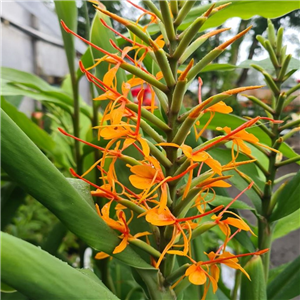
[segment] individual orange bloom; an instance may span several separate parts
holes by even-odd
[[[219,176],[221,177],[211,178],[211,177],[205,180],[196,186],[197,188],[201,188],[201,189],[195,201],[195,205],[200,213],[204,212],[206,208],[206,204],[213,201],[215,198],[215,192],[213,188],[214,187],[218,187],[227,188],[232,186],[224,180],[229,178],[232,176]],[[213,193],[213,197],[209,200],[205,200],[205,199],[207,195],[210,191]],[[204,192],[204,197],[203,195]]]
[[[159,205],[161,212],[167,205],[167,182],[162,170],[158,161],[152,157],[147,157],[149,163],[143,163],[142,165],[132,166],[129,170],[134,174],[129,176],[129,180],[133,186],[139,189],[144,190],[142,199],[147,198],[151,194],[158,188],[161,187],[161,194],[160,198]],[[157,185],[152,191],[151,189],[156,183]]]
[[[137,234],[133,236],[130,233],[129,227],[128,226],[131,221],[133,217],[133,212],[131,216],[131,217],[127,222],[126,217],[126,216],[123,210],[117,210],[116,215],[117,213],[117,221],[109,217],[111,202],[108,202],[102,207],[101,212],[97,204],[96,205],[97,210],[98,214],[107,225],[111,228],[117,230],[122,233],[119,237],[122,239],[121,243],[117,246],[115,248],[112,254],[116,254],[122,252],[126,247],[128,243],[131,239],[135,239],[150,234],[149,232],[142,232]]]
[[[241,195],[247,190],[251,188],[254,183],[253,181],[251,184],[250,184],[233,199],[222,211],[218,216],[212,216],[213,221],[214,220],[226,237],[224,244],[224,248],[229,240],[229,236],[231,235],[230,225],[231,226],[238,228],[239,230],[250,231],[251,234],[255,235],[251,229],[248,225],[240,216],[236,214],[231,211],[228,211],[229,207],[231,206],[233,202],[237,200],[237,198]],[[224,220],[222,220],[223,215],[224,213],[231,214],[235,216],[235,218],[229,217],[228,217]]]
[[[202,300],[206,298],[206,294],[211,283],[212,285],[214,294],[218,287],[218,282],[220,275],[220,271],[217,264],[224,264],[232,268],[237,269],[241,271],[250,279],[248,273],[242,268],[238,262],[238,258],[241,257],[253,255],[261,255],[267,252],[270,249],[265,249],[256,252],[234,255],[228,252],[225,252],[221,254],[217,254],[213,252],[211,252],[207,255],[209,259],[208,261],[201,261],[197,262],[191,258],[192,257],[187,256],[193,264],[186,270],[185,275],[176,282],[172,287],[175,287],[184,277],[188,277],[189,281],[193,284],[198,285],[205,285]]]
[[[219,102],[213,105],[206,109],[204,109],[200,116],[207,112],[210,112],[210,117],[209,119],[199,133],[197,133],[197,131],[196,126],[194,126],[195,130],[195,137],[197,141],[204,131],[208,126],[213,118],[215,114],[215,112],[223,113],[224,114],[228,114],[232,112],[233,111],[231,107],[227,105],[222,101]],[[199,76],[198,79],[199,86],[198,91],[198,100],[200,105],[202,102],[202,94],[201,96],[203,82],[201,78]],[[200,121],[197,121],[195,125],[200,125]]]
[[[240,151],[239,150],[248,155],[251,155],[251,149],[247,146],[245,142],[247,142],[251,144],[257,145],[270,150],[278,152],[278,151],[272,148],[260,143],[258,138],[253,135],[254,134],[249,133],[245,130],[242,130],[229,137],[231,138],[228,139],[233,142],[233,145],[236,145],[238,150],[236,151]],[[226,126],[227,127],[220,128],[222,127],[217,127],[217,130],[221,130],[223,131],[228,135],[232,132],[230,128]]]
[[[182,149],[182,150],[184,154],[191,163],[191,165],[195,162],[203,162],[209,166],[214,172],[220,175],[222,174],[222,169],[221,165],[218,161],[214,159],[206,152],[197,153],[193,153],[193,149],[189,146],[185,145],[184,144],[180,146],[174,143],[160,143],[159,145],[163,146],[167,146],[174,147]],[[187,195],[190,189],[191,182],[193,178],[193,172],[191,169],[184,193],[182,197],[183,200]]]

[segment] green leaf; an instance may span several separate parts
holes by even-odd
[[[87,67],[91,66],[95,63],[94,62],[92,54],[92,51],[90,46],[89,45],[85,52],[81,57],[80,59],[84,66]],[[76,72],[77,79],[79,80],[84,74],[80,69],[79,67]]]
[[[227,197],[219,195],[215,195],[214,199],[213,201],[208,204],[210,204],[217,207],[217,206],[222,205],[226,206],[227,205],[232,201],[232,198]],[[233,209],[250,210],[254,210],[254,208],[241,201],[237,200],[232,204],[231,204],[230,208]],[[209,193],[207,198],[209,199],[213,198],[213,194]]]
[[[57,15],[59,23],[62,19],[65,23],[72,31],[77,32],[77,10],[76,1],[54,1]],[[68,33],[60,26],[63,40],[64,44],[64,48],[67,58],[69,69],[71,74],[75,74],[75,59],[76,55],[75,44],[74,36],[72,34]]]
[[[213,149],[209,151],[213,158],[217,159],[222,165],[229,163],[232,159],[231,149]],[[238,173],[233,170],[224,172],[225,175],[233,175],[229,180],[237,189],[241,191],[245,189],[249,185]],[[237,167],[239,170],[247,175],[252,178],[255,182],[259,182],[259,175],[256,168],[253,163]],[[260,213],[261,211],[261,202],[260,198],[254,190],[250,189],[245,192],[245,193],[252,202],[257,212]],[[247,160],[246,156],[240,154],[238,161],[242,161]]]
[[[267,300],[266,290],[265,283],[263,268],[262,261],[260,256],[253,256],[244,267],[245,271],[250,275],[251,281],[244,275],[242,275],[241,290],[241,294],[240,299],[247,300],[252,300],[256,299],[263,300]]]
[[[21,204],[23,204],[26,196],[26,194],[23,189],[22,189],[14,183],[7,183],[1,187],[1,226],[2,230],[4,229],[6,225],[8,225],[18,209]]]
[[[300,294],[300,289],[299,285],[300,279],[300,256],[293,261],[293,262],[289,263],[287,267],[281,272],[278,275],[268,286],[267,288],[268,300],[285,300],[292,299]]]
[[[97,214],[95,210],[88,203],[82,199],[80,195],[69,183],[65,178],[5,113],[1,109],[1,118],[2,124],[1,128],[2,140],[2,157],[1,155],[2,166],[9,176],[26,191],[39,201],[57,216],[68,229],[74,233],[94,249],[110,254],[120,242],[120,240],[115,232],[108,227]],[[128,246],[124,251],[114,256],[126,264],[138,268],[152,269],[154,268],[144,261]]]
[[[42,246],[42,249],[55,256],[57,255],[57,252],[64,238],[68,231],[64,224],[63,224],[60,222],[59,222],[55,224],[45,240],[45,241]]]
[[[24,113],[20,112],[12,105],[5,100],[3,96],[1,98],[1,107],[11,119],[15,120],[16,123],[29,138],[41,149],[48,152],[52,153],[55,147],[55,143],[49,134],[29,119]]]
[[[279,266],[271,269],[269,270],[268,283],[269,285],[285,268],[291,263],[292,263],[291,261],[290,263],[286,263]]]
[[[256,249],[254,245],[247,232],[243,231],[242,231],[235,235],[234,239],[236,239],[247,251],[251,252],[255,252]],[[235,232],[237,229],[233,227],[230,228],[232,228],[232,232]]]
[[[264,1],[242,0],[232,0],[230,6],[229,6],[210,17],[204,24],[199,31],[203,31],[209,28],[217,27],[222,24],[227,20],[231,18],[238,17],[246,20],[251,18],[256,15],[261,16],[265,18],[276,18],[286,14],[294,10],[299,9],[299,1],[286,1],[282,0],[278,1],[262,0]],[[187,28],[194,20],[208,10],[211,4],[203,5],[193,8],[189,13],[178,29],[183,30]],[[157,32],[159,29],[158,25],[152,23],[148,28],[149,33],[153,34]],[[216,7],[228,3],[228,1],[216,1]]]
[[[237,17],[244,19],[249,19],[256,15],[261,16],[265,18],[274,18],[279,17],[289,12],[294,10],[299,9],[299,2],[295,1],[264,1],[242,0],[232,0],[230,6],[218,12],[207,20],[200,30],[202,31],[208,28],[216,27],[222,24],[230,18]],[[187,16],[183,23],[178,29],[183,30],[189,26],[194,19],[205,12],[209,8],[211,4],[206,5],[202,5],[191,10],[191,11]],[[220,5],[228,3],[228,1],[219,1],[216,3],[216,7]]]
[[[2,244],[1,248],[2,272],[2,280],[6,283],[32,299],[46,300],[53,299],[93,299],[114,300],[119,298],[114,295],[99,281],[91,280],[90,277],[80,272],[63,262],[52,256],[46,252],[22,240],[5,233],[1,233],[1,238]]]
[[[67,180],[74,188],[80,195],[82,199],[83,199],[91,206],[94,211],[95,209],[95,207],[93,199],[90,192],[90,188],[89,184],[79,179],[73,178],[66,178]]]
[[[300,210],[298,209],[293,213],[283,218],[282,218],[276,223],[273,235],[272,236],[273,240],[280,238],[290,233],[291,232],[300,228]]]
[[[27,300],[30,299],[19,292],[11,293],[2,293],[1,291],[1,300]]]
[[[73,99],[71,95],[59,88],[53,87],[46,82],[40,78],[32,74],[25,72],[9,68],[3,67],[1,69],[2,80],[1,81],[1,89],[2,95],[7,96],[19,96],[17,95],[27,96],[38,101],[52,103],[60,107],[66,111],[71,115],[73,111]],[[80,100],[80,109],[83,114],[90,118],[91,116],[91,108],[87,104]]]
[[[13,288],[1,281],[1,292],[8,293],[12,293],[16,292],[16,289]]]
[[[251,64],[255,64],[259,66],[268,71],[273,71],[274,69],[274,67],[270,59],[268,58],[266,58],[266,59],[258,61],[252,60],[246,60],[240,63],[237,67],[238,68],[251,68]],[[295,58],[291,58],[291,60],[287,69],[287,73],[288,72],[294,69],[299,69],[300,61],[300,60],[299,60]]]
[[[277,204],[269,220],[271,221],[271,222],[282,218],[287,216],[291,214],[300,208],[300,203],[299,199],[300,191],[300,184],[299,186],[300,178],[300,170],[285,186],[278,196]]]

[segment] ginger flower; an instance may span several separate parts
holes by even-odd
[[[249,189],[253,186],[254,182],[252,182],[231,201],[222,211],[218,216],[215,216],[215,215],[211,217],[219,227],[226,237],[224,244],[226,246],[227,242],[229,241],[229,237],[231,234],[230,226],[236,227],[237,229],[246,231],[250,231],[251,234],[255,235],[247,223],[238,215],[228,210],[234,201],[236,201],[245,191]],[[226,219],[222,220],[223,215],[224,213],[231,214],[235,216],[235,218],[231,217],[227,217]]]
[[[126,247],[129,241],[133,239],[136,239],[143,236],[151,234],[152,233],[146,232],[137,233],[137,234],[133,236],[130,234],[130,230],[128,226],[130,223],[133,217],[133,213],[132,213],[130,218],[127,222],[126,217],[126,216],[123,210],[120,209],[116,211],[117,219],[119,220],[115,220],[109,217],[111,202],[108,202],[102,207],[101,212],[97,204],[96,205],[97,210],[98,214],[101,218],[109,227],[118,231],[121,232],[120,238],[122,239],[121,243],[117,246],[115,248],[112,254],[116,254],[122,252]]]
[[[183,153],[187,158],[190,161],[191,165],[195,162],[202,162],[206,164],[216,173],[220,175],[222,174],[222,169],[221,165],[218,161],[214,159],[206,152],[197,153],[193,153],[193,149],[189,146],[185,145],[184,144],[180,146],[174,143],[161,143],[158,145],[163,146],[167,146],[179,148],[183,151]],[[187,182],[186,186],[182,199],[184,199],[187,195],[190,189],[190,187],[193,177],[193,171],[191,170],[189,174],[188,182]]]
[[[248,143],[266,148],[272,151],[278,152],[278,151],[272,148],[260,143],[258,138],[253,135],[254,134],[249,133],[245,130],[242,130],[230,136],[229,140],[233,142],[234,143],[232,144],[237,146],[237,151],[241,151],[247,155],[251,155],[251,149],[247,146],[245,142],[249,142]],[[222,128],[217,126],[217,130],[224,131],[227,135],[231,134],[232,130],[228,127],[226,126]]]
[[[249,280],[251,279],[248,274],[241,266],[238,262],[238,258],[240,257],[256,255],[261,255],[267,252],[270,249],[265,249],[255,252],[235,255],[229,252],[224,252],[221,254],[217,254],[213,252],[206,254],[210,260],[206,261],[201,261],[197,262],[187,255],[187,257],[191,260],[192,264],[190,267],[188,267],[183,277],[182,277],[172,286],[174,287],[186,276],[192,284],[197,285],[204,285],[204,292],[201,300],[205,299],[210,284],[212,284],[214,294],[218,288],[218,283],[220,272],[217,264],[224,264],[231,268],[240,270],[246,275]]]

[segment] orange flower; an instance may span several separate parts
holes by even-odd
[[[131,218],[130,218],[127,223],[125,213],[121,210],[117,210],[117,221],[113,219],[109,216],[111,202],[107,202],[103,207],[100,213],[100,210],[97,204],[96,205],[97,210],[98,214],[107,225],[111,228],[117,230],[122,233],[119,237],[122,239],[121,243],[117,246],[115,248],[112,254],[116,254],[122,252],[126,247],[128,243],[131,239],[136,239],[142,236],[148,235],[151,233],[147,232],[142,232],[137,234],[133,236],[130,233],[129,227],[128,226],[131,221],[133,217],[133,213],[131,214]]]
[[[191,163],[191,165],[195,162],[203,162],[209,166],[214,172],[220,175],[222,175],[222,169],[221,165],[218,161],[214,159],[206,152],[197,153],[193,153],[193,149],[189,146],[185,145],[184,144],[180,146],[174,143],[161,143],[158,145],[163,146],[167,146],[174,147],[182,149],[182,150],[184,154]],[[184,193],[182,197],[183,200],[187,195],[190,189],[191,182],[193,178],[193,172],[191,169]]]

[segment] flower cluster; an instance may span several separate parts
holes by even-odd
[[[247,274],[237,261],[239,256],[263,254],[266,250],[246,254],[234,255],[226,250],[227,243],[240,231],[253,232],[247,223],[238,215],[229,209],[232,204],[246,189],[252,188],[253,182],[226,206],[214,206],[214,187],[230,187],[227,181],[231,176],[224,175],[225,171],[234,170],[247,177],[237,168],[241,165],[253,162],[250,149],[245,142],[267,148],[253,135],[245,130],[263,119],[276,123],[270,118],[257,117],[247,121],[236,129],[225,127],[216,129],[224,131],[224,135],[219,136],[212,140],[202,143],[200,138],[216,113],[229,114],[232,110],[223,100],[242,91],[261,87],[254,86],[232,89],[202,101],[201,92],[202,81],[199,77],[199,103],[190,110],[186,111],[182,103],[184,94],[189,84],[202,68],[223,52],[225,48],[247,32],[249,28],[216,48],[195,64],[193,58],[186,65],[182,65],[188,58],[203,42],[226,29],[212,31],[201,36],[193,41],[194,36],[208,18],[227,6],[211,7],[194,21],[187,29],[180,33],[176,30],[188,12],[188,0],[177,14],[167,5],[168,1],[160,1],[161,11],[147,0],[150,10],[131,4],[143,12],[135,23],[111,13],[101,4],[97,3],[94,7],[104,16],[108,16],[126,27],[131,33],[131,38],[116,31],[102,18],[101,23],[129,45],[121,49],[113,40],[109,41],[116,52],[111,53],[74,33],[62,22],[64,29],[102,53],[103,57],[96,60],[94,66],[86,66],[80,61],[80,68],[88,80],[94,83],[101,93],[94,101],[107,101],[100,124],[96,127],[99,139],[106,141],[106,146],[101,147],[82,140],[60,129],[62,133],[99,150],[101,157],[85,174],[77,174],[71,169],[73,175],[89,183],[93,188],[92,195],[106,200],[102,208],[96,204],[99,217],[110,227],[119,233],[120,243],[115,248],[112,254],[121,253],[131,242],[149,253],[149,261],[167,277],[174,271],[166,267],[168,260],[175,255],[184,256],[191,262],[183,272],[178,281],[169,282],[175,286],[182,278],[187,277],[192,284],[205,285],[204,299],[210,283],[216,292],[219,276],[219,264],[223,264]],[[196,261],[192,258],[191,241],[214,226],[218,226],[224,235],[224,242],[216,253],[207,253],[208,261]],[[224,166],[209,153],[212,148],[228,142],[232,142],[232,160]],[[92,168],[97,168],[102,185],[98,185],[86,180],[86,175]],[[104,63],[108,64],[108,70],[103,78],[97,78],[92,69]],[[149,224],[148,231],[142,231],[130,225],[133,219],[144,220]],[[152,25],[160,27],[162,34],[153,39],[147,30]],[[121,69],[128,72],[127,81],[118,82],[118,74]],[[202,130],[198,130],[203,114],[211,115],[207,124],[201,124]],[[237,158],[240,152],[249,156],[250,160],[238,162]],[[149,23],[142,27],[139,22],[143,16],[148,16]],[[110,255],[101,252],[95,257],[100,259]],[[187,138],[193,138],[197,146],[192,147]],[[137,91],[135,103],[131,92],[134,87]],[[146,59],[150,59],[152,71],[146,65]],[[202,221],[205,216],[211,216],[210,222]],[[147,104],[145,100],[146,89],[148,96]],[[265,151],[274,151],[269,148]],[[236,229],[232,234],[232,228]]]

